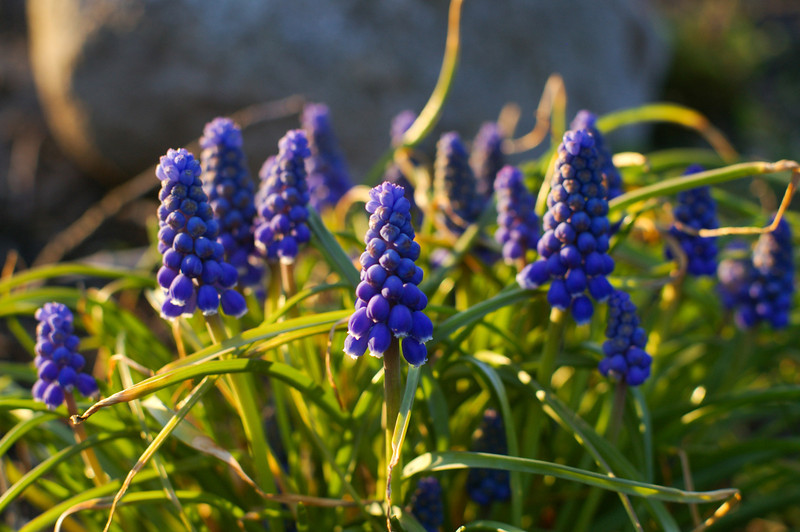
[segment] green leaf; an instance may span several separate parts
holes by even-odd
[[[456,530],[456,532],[530,532],[512,525],[495,521],[485,520],[479,520],[463,525]]]
[[[483,453],[449,451],[445,452],[427,453],[419,456],[407,464],[403,472],[405,479],[418,474],[472,468],[499,469],[537,475],[546,475],[625,494],[644,498],[685,504],[724,501],[737,496],[739,492],[735,489],[724,489],[700,492],[684,490],[604,475],[590,471],[545,461]]]
[[[325,226],[319,216],[314,209],[308,209],[309,213],[308,224],[314,238],[312,241],[327,260],[330,265],[337,271],[343,280],[349,284],[354,291],[360,281],[359,273],[354,266],[353,263],[333,236]]]
[[[470,308],[466,310],[454,315],[440,323],[434,329],[433,344],[437,343],[448,337],[459,329],[477,321],[492,312],[499,309],[531,298],[536,292],[513,286],[502,291],[495,296],[474,305]]]

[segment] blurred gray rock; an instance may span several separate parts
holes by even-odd
[[[221,2],[217,0],[28,0],[31,58],[38,90],[51,127],[62,144],[84,167],[113,182],[153,164],[167,148],[182,145],[199,136],[206,120],[254,104],[296,94],[328,104],[344,150],[353,168],[362,172],[388,147],[390,118],[403,108],[421,109],[435,84],[444,48],[448,5],[444,0],[371,0]],[[552,71],[562,73],[568,90],[570,114],[583,107],[602,112],[639,104],[656,96],[667,60],[665,44],[659,39],[645,1],[623,0],[613,2],[526,0],[468,1],[463,7],[461,64],[439,129],[456,129],[470,139],[484,120],[494,119],[505,102],[517,101],[522,107],[528,128],[546,78]],[[276,142],[285,130],[299,125],[295,117],[244,132],[253,168],[276,149]]]

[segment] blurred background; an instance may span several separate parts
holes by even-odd
[[[303,99],[327,103],[354,176],[359,180],[388,147],[390,118],[403,109],[421,110],[437,79],[446,35],[446,0],[248,2],[235,5],[207,0],[156,1],[130,0],[0,0],[0,262],[12,255],[20,264],[75,258],[147,244],[145,221],[155,215],[155,176],[151,183],[116,190],[123,207],[106,200],[107,219],[86,220],[89,238],[55,237],[111,192],[147,170],[167,148],[185,145],[200,136],[204,122],[257,104],[274,103],[250,111],[254,124],[243,132],[251,168],[255,173],[265,158],[275,152],[277,140],[287,129],[298,127],[297,112]],[[503,2],[468,1],[463,8],[463,51],[454,89],[434,138],[442,131],[457,129],[469,140],[483,121],[496,119],[504,103],[516,101],[523,111],[518,134],[533,126],[533,114],[548,74],[559,71],[566,83],[570,116],[583,107],[601,113],[663,99],[703,111],[748,159],[800,158],[800,2],[789,0],[618,0],[613,2],[508,0]],[[650,146],[701,145],[695,134],[660,125],[612,136],[615,149],[646,149]]]

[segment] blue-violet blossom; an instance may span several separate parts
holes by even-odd
[[[66,394],[71,392],[74,387],[86,398],[98,394],[98,388],[95,378],[90,374],[83,372],[85,365],[84,357],[77,351],[79,339],[73,332],[73,315],[65,305],[53,302],[45,304],[35,312],[35,317],[39,322],[36,329],[35,361],[38,377],[32,388],[33,397],[37,400],[42,401],[51,409],[55,409],[63,403]]]
[[[263,275],[263,266],[260,261],[250,261],[254,251],[254,242],[252,225],[256,212],[254,202],[254,184],[249,172],[245,155],[242,149],[242,131],[230,118],[219,117],[206,124],[203,136],[200,140],[201,152],[202,181],[215,217],[219,222],[220,230],[217,240],[223,247],[225,260],[239,271],[239,284],[245,286],[259,285]]]
[[[595,140],[595,146],[598,152],[599,162],[599,167],[602,177],[602,183],[606,187],[607,195],[606,199],[609,200],[616,198],[624,193],[622,179],[620,174],[613,162],[613,157],[611,152],[605,142],[604,138],[597,128],[596,123],[597,118],[595,114],[587,110],[583,110],[578,112],[575,118],[571,124],[570,129],[575,130],[585,129]]]
[[[495,233],[495,238],[503,247],[502,251],[505,262],[510,263],[524,257],[527,250],[535,247],[538,240],[538,218],[534,212],[535,200],[525,185],[522,173],[518,168],[509,165],[502,168],[498,173],[494,184],[498,215],[497,220],[498,227]]]
[[[605,276],[613,272],[614,262],[608,254],[609,244],[608,234],[610,226],[607,215],[608,207],[594,137],[585,130],[566,131],[558,150],[558,157],[547,200],[548,210],[542,218],[543,233],[537,244],[539,259],[525,267],[517,276],[518,283],[524,288],[536,288],[549,280],[548,301],[553,307],[563,310],[570,308],[575,321],[580,324],[588,322],[594,312],[591,300],[584,294],[588,292],[597,302],[605,301],[614,291]]]
[[[310,204],[317,210],[336,205],[339,200],[351,187],[351,181],[344,157],[333,129],[328,106],[321,104],[308,104],[304,107],[301,119],[302,126],[307,135],[311,156],[306,159],[307,180],[310,197]]]
[[[712,197],[708,185],[689,190],[681,191],[677,197],[677,203],[673,211],[674,218],[686,227],[697,230],[704,229],[716,229],[718,225],[716,213],[716,204]],[[674,225],[670,228],[669,233],[679,244],[688,261],[687,270],[689,274],[697,276],[707,276],[714,275],[717,269],[717,254],[716,237],[702,237],[686,233]],[[684,175],[689,175],[703,171],[702,167],[698,165],[692,165],[685,170]],[[672,260],[676,258],[674,253],[670,246],[665,246],[665,255],[667,259]]]
[[[255,225],[255,233],[256,247],[263,256],[270,260],[280,259],[282,263],[293,263],[298,253],[300,245],[307,243],[310,239],[310,231],[307,225],[309,193],[306,179],[305,160],[311,155],[306,135],[303,130],[290,130],[279,142],[279,152],[277,156],[266,161],[260,171],[261,183],[256,196],[257,215]]]
[[[247,310],[244,298],[234,289],[238,280],[238,273],[235,267],[224,261],[224,246],[216,240],[220,232],[220,223],[215,217],[200,178],[201,166],[194,156],[184,149],[170,150],[161,158],[155,174],[161,182],[159,216],[159,251],[163,254],[162,265],[157,274],[157,280],[167,297],[162,305],[161,315],[170,320],[183,314],[192,315],[197,307],[206,315],[217,314],[220,303],[225,314],[237,317],[244,315]]]
[[[640,325],[636,307],[628,294],[622,291],[616,290],[610,297],[608,301],[608,321],[605,334],[607,338],[603,345],[605,357],[599,364],[599,370],[605,376],[612,375],[631,386],[637,386],[641,384],[649,377],[652,358],[644,349],[647,342],[647,336],[645,331]]]
[[[496,122],[484,122],[480,128],[472,144],[471,153],[469,161],[476,178],[476,190],[479,195],[486,199],[492,194],[497,173],[505,166],[505,156],[502,151],[503,138]]]
[[[469,497],[480,505],[487,505],[494,501],[506,501],[511,497],[509,472],[505,470],[478,468],[471,468],[468,474],[466,486]],[[480,452],[504,455],[508,453],[506,435],[502,418],[495,409],[486,409],[479,427],[473,435],[471,450],[475,452]]]
[[[414,263],[420,253],[420,245],[414,241],[415,233],[411,224],[410,205],[404,196],[403,188],[385,181],[371,190],[366,209],[370,214],[369,227],[365,236],[366,249],[359,259],[362,266],[360,277],[362,281],[357,285],[355,311],[350,318],[344,348],[345,353],[354,358],[360,357],[368,350],[372,356],[382,357],[394,338],[402,339],[402,353],[408,363],[418,367],[427,360],[426,342],[432,338],[433,327],[431,321],[423,311],[427,305],[427,297],[418,287],[423,277],[423,270]]]
[[[442,486],[435,477],[429,476],[421,478],[417,483],[417,486],[410,499],[409,508],[411,513],[427,532],[437,532],[444,522],[444,511],[442,499]]]

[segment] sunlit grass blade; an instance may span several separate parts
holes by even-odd
[[[667,122],[677,124],[697,131],[720,155],[725,161],[731,161],[737,159],[737,153],[730,143],[720,131],[712,125],[704,115],[688,107],[672,103],[654,103],[643,105],[639,107],[612,112],[598,118],[596,127],[601,131],[606,133],[624,126],[649,122]]]
[[[437,82],[429,99],[417,118],[405,133],[402,140],[403,146],[414,146],[424,139],[436,124],[441,113],[444,104],[453,82],[458,63],[460,47],[460,24],[462,0],[451,0],[449,10],[448,29],[444,55],[442,64]]]
[[[159,369],[157,373],[165,373],[180,367],[210,361],[243,348],[251,348],[257,346],[259,351],[268,348],[273,348],[288,342],[289,333],[303,329],[313,329],[316,334],[329,332],[331,325],[351,315],[352,310],[339,310],[290,319],[279,323],[268,323],[249,330],[225,340],[219,344],[207,347],[183,359],[173,361]],[[299,336],[291,337],[293,339],[304,337],[305,333]],[[274,339],[274,342],[267,342]]]
[[[395,425],[393,429],[393,435],[391,443],[392,454],[388,465],[387,488],[387,501],[391,502],[391,481],[394,468],[400,463],[402,448],[408,428],[411,415],[411,411],[419,382],[421,367],[412,367],[409,368],[405,390],[403,395]]]
[[[29,432],[38,426],[58,416],[53,412],[41,412],[21,421],[12,428],[6,432],[0,440],[0,458],[10,449],[12,445]]]
[[[751,162],[735,164],[722,168],[695,173],[688,176],[679,176],[661,181],[654,184],[633,190],[609,201],[609,213],[618,212],[632,204],[652,198],[668,195],[702,186],[717,184],[749,176],[794,170],[798,165],[793,161],[779,161],[775,162]]]
[[[480,520],[464,525],[455,530],[458,532],[530,532],[512,525],[495,521],[485,520]]]
[[[272,323],[276,322],[280,317],[284,315],[304,300],[317,294],[327,291],[344,289],[349,291],[351,287],[348,283],[340,283],[326,284],[314,286],[314,287],[300,291],[286,301],[284,305],[273,314],[269,316],[269,322]]]
[[[6,279],[0,281],[0,292],[5,292],[32,282],[63,277],[93,277],[117,279],[124,278],[128,282],[137,281],[141,287],[150,287],[155,286],[155,278],[147,272],[136,272],[128,269],[103,268],[77,263],[64,263],[60,264],[43,266],[17,273]]]
[[[179,490],[174,493],[182,503],[201,504],[206,504],[215,508],[219,511],[226,513],[238,521],[242,520],[245,515],[245,511],[227,499],[211,493],[185,490]],[[114,504],[112,496],[91,499],[77,503],[62,513],[56,522],[55,531],[58,532],[64,519],[80,511],[109,508]],[[168,496],[162,491],[140,491],[129,495],[119,506],[125,505],[150,504],[162,502],[169,502]]]
[[[342,411],[332,392],[318,385],[304,373],[284,363],[253,359],[230,359],[232,360],[212,361],[177,369],[148,378],[97,402],[81,415],[75,417],[75,421],[83,421],[89,418],[100,409],[116,404],[141,398],[173,385],[202,377],[217,377],[224,374],[250,372],[266,375],[283,382],[302,393],[304,398],[318,406],[340,424],[348,424],[350,417]]]
[[[707,491],[689,491],[616,477],[609,476],[581,469],[545,461],[484,453],[450,451],[446,452],[426,453],[419,456],[407,464],[403,471],[404,477],[409,478],[417,474],[473,468],[499,469],[537,475],[549,475],[558,478],[642,498],[685,504],[694,503],[706,503],[729,500],[739,495],[738,489],[723,489]]]

